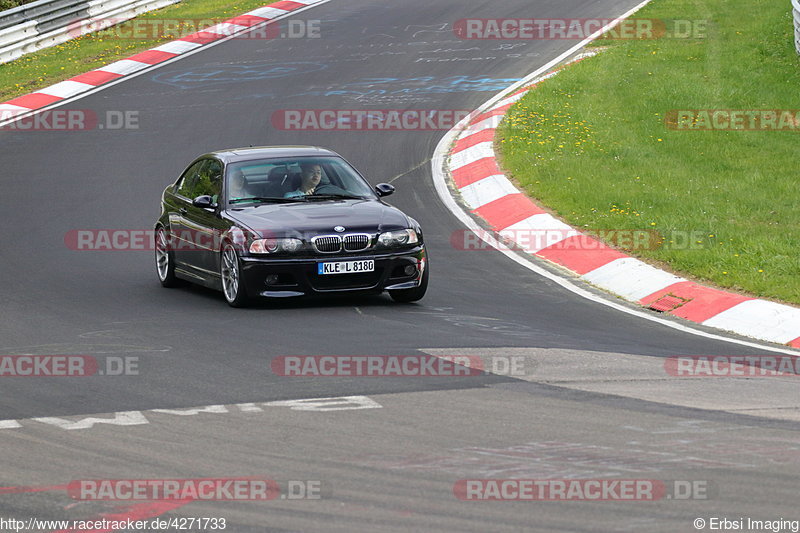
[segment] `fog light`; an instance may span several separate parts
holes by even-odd
[[[417,273],[417,268],[413,265],[409,265],[404,268],[404,272],[407,276],[411,276]]]
[[[280,277],[276,274],[270,274],[272,275],[267,275],[265,279],[265,284],[268,285],[273,285],[277,283],[279,278]]]

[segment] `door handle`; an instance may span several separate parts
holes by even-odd
[[[186,208],[180,208],[179,213],[180,211],[180,214],[184,215],[188,212]]]

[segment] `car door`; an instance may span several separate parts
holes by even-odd
[[[218,265],[218,259],[221,246],[221,235],[224,230],[223,225],[223,220],[220,216],[220,204],[223,200],[222,195],[223,173],[223,164],[215,158],[210,158],[205,160],[204,164],[199,168],[194,198],[203,195],[211,197],[215,207],[211,208],[204,208],[191,205],[187,208],[186,224],[194,238],[194,242],[197,253],[195,266],[202,271],[207,278],[217,278],[219,274]]]
[[[177,266],[192,275],[196,275],[193,271],[199,264],[198,254],[195,253],[195,240],[186,218],[189,214],[189,210],[192,206],[193,195],[196,191],[200,170],[207,160],[201,159],[191,164],[184,172],[178,182],[174,194],[174,200],[171,204],[169,214],[170,227],[173,253]]]

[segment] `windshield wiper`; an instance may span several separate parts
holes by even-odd
[[[324,199],[322,200],[331,199],[365,199],[364,197],[344,194],[316,194],[305,197],[311,199]]]
[[[249,202],[272,203],[286,203],[291,202],[296,200],[296,197],[285,198],[281,197],[248,197],[246,198],[239,198],[231,199],[228,203],[235,204]]]

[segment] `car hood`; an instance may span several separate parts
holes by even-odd
[[[378,201],[370,200],[336,200],[319,202],[315,201],[284,204],[268,204],[228,211],[229,216],[237,222],[258,233],[263,237],[270,236],[310,235],[335,233],[334,227],[341,226],[345,228],[345,233],[359,232],[374,233],[411,227],[407,216],[398,209]]]

